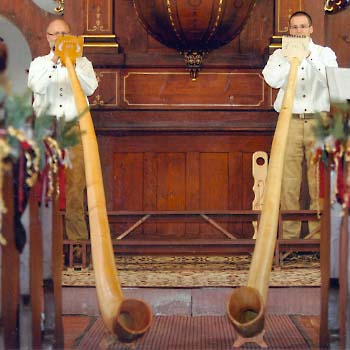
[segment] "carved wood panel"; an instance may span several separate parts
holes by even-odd
[[[254,71],[241,72],[243,71],[229,72],[211,71],[207,70],[200,73],[197,81],[192,81],[187,72],[166,70],[160,71],[144,71],[134,70],[122,72],[122,99],[121,104],[123,108],[170,108],[174,109],[183,108],[229,108],[270,109],[269,89],[265,83],[260,72]]]
[[[98,81],[98,87],[93,95],[89,99],[91,107],[96,107],[100,106],[109,107],[119,107],[119,96],[120,92],[119,83],[120,79],[118,70],[95,69],[96,76]]]
[[[113,34],[113,5],[112,0],[85,0],[86,4],[85,5],[87,10],[86,15],[86,21],[84,33],[87,34]]]
[[[99,85],[93,96],[89,98],[91,106],[95,108],[102,108],[106,107],[128,109],[182,109],[186,108],[205,109],[209,108],[224,109],[240,109],[267,110],[271,108],[273,91],[264,81],[260,70],[238,70],[232,71],[206,70],[200,74],[196,81],[191,80],[188,72],[180,69],[146,70],[128,70],[100,69],[95,69]]]

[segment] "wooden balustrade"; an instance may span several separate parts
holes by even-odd
[[[256,210],[224,210],[222,211],[109,211],[108,216],[110,225],[123,221],[130,223],[130,228],[121,233],[117,233],[117,239],[112,240],[114,250],[116,254],[127,254],[131,255],[150,254],[181,254],[202,254],[217,255],[227,254],[231,255],[240,254],[248,254],[254,251],[255,239],[239,238],[238,232],[228,232],[220,226],[223,222],[234,222],[249,223],[259,220],[260,211]],[[135,229],[145,223],[179,222],[184,221],[188,223],[206,223],[215,227],[222,234],[222,238],[193,239],[146,239],[134,239],[127,236],[132,233],[131,229]],[[320,252],[320,239],[283,239],[281,236],[283,220],[307,221],[312,220],[318,220],[318,212],[313,210],[301,210],[297,211],[280,211],[279,234],[275,249],[275,267],[283,266],[283,257],[285,252]],[[87,268],[92,245],[89,240],[75,241],[65,239],[63,243],[66,260],[66,267]],[[73,250],[78,245],[81,249],[81,258],[74,261]],[[62,223],[64,222],[64,212],[60,212]],[[203,216],[210,218],[210,223]]]

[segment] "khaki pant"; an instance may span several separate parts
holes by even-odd
[[[72,168],[66,168],[66,209],[65,224],[67,237],[71,240],[84,240],[88,239],[88,232],[85,217],[85,207],[84,203],[86,182],[85,177],[85,173],[82,142],[69,149],[71,162],[72,162]]]
[[[313,154],[312,149],[314,142],[314,137],[313,130],[316,120],[314,119],[300,119],[297,117],[292,117],[288,136],[283,177],[282,181],[281,198],[281,210],[296,210],[300,209],[300,192],[302,177],[302,165],[305,154],[307,169],[307,176],[310,199],[310,210],[318,210],[318,182],[316,169],[316,165],[311,162]],[[283,224],[283,238],[299,238],[301,229],[301,221],[285,221]],[[320,225],[319,221],[309,221],[309,232],[320,231]],[[311,238],[319,238],[319,233],[317,233]]]

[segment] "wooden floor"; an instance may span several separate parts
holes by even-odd
[[[72,316],[63,316],[64,332],[64,339],[65,349],[73,349],[80,348],[79,344],[85,334],[90,327],[92,323],[96,320],[96,317],[84,316],[79,316],[76,315]],[[299,325],[301,326],[300,331],[307,337],[310,342],[313,349],[318,349],[318,339],[319,317],[315,316],[295,316]],[[156,350],[162,350],[161,348]]]

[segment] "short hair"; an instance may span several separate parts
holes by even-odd
[[[298,11],[296,12],[295,12],[290,16],[289,21],[289,25],[290,23],[292,18],[302,16],[308,17],[307,18],[310,26],[312,26],[312,19],[310,15],[306,12],[302,11]]]

